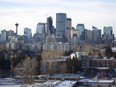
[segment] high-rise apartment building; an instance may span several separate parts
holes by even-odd
[[[48,17],[47,20],[47,27],[48,35],[52,35],[53,33],[53,22],[52,17]]]
[[[57,13],[56,16],[56,37],[60,37],[64,42],[66,38],[66,20],[67,16],[66,18],[66,13]]]

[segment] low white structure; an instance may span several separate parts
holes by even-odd
[[[70,55],[71,59],[75,58],[75,57],[79,59],[81,59],[81,56],[84,56],[89,55],[85,52],[77,52],[73,53]]]
[[[63,81],[59,84],[56,86],[54,87],[73,87],[77,82],[78,81],[74,81],[66,80],[68,81]]]
[[[113,47],[112,50],[112,52],[116,52],[116,47]]]
[[[114,80],[110,80],[100,79],[81,79],[79,82],[79,86],[95,86],[106,87],[110,87],[114,86]]]
[[[81,58],[82,52],[76,52],[75,55],[77,58]]]
[[[73,53],[70,55],[71,59],[75,58],[75,53]]]

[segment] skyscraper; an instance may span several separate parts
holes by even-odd
[[[48,35],[52,35],[53,33],[53,24],[52,17],[48,17],[47,20],[47,25]]]
[[[38,23],[36,29],[36,33],[39,34],[45,33],[45,24],[43,23]]]
[[[39,23],[37,24],[36,33],[36,37],[37,37],[39,41],[44,42],[46,37],[46,24],[44,23]]]
[[[76,29],[79,31],[80,35],[79,37],[81,42],[83,42],[85,39],[85,28],[84,24],[77,24]]]
[[[111,43],[114,39],[113,29],[112,26],[108,26],[107,28],[105,25],[104,30],[102,37],[102,40],[104,44],[111,44]]]
[[[67,18],[66,24],[66,28],[69,29],[73,28],[72,27],[72,19],[71,18]]]
[[[93,36],[92,34],[93,38],[93,43],[96,44],[101,44],[101,30],[96,27],[92,26],[92,30],[93,28],[92,32]]]
[[[104,34],[108,35],[112,35],[113,32],[112,27],[113,26],[111,26],[106,27],[105,25],[104,30]]]
[[[7,41],[7,31],[6,30],[2,30],[1,33],[1,42],[3,43]]]
[[[29,42],[31,40],[32,36],[31,29],[27,28],[24,28],[24,40],[25,42]]]
[[[66,13],[57,13],[56,16],[56,37],[61,37],[64,42],[66,38]]]
[[[85,43],[86,43],[90,44],[93,43],[93,31],[91,30],[85,29]]]
[[[10,31],[7,31],[8,36],[14,36],[15,34],[13,30],[8,30]]]
[[[72,23],[72,19],[71,18],[67,18],[66,25],[66,37],[68,40],[69,43],[71,40],[71,35]]]

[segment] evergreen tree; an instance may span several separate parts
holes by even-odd
[[[113,52],[112,51],[111,46],[107,46],[105,49],[105,55],[108,59],[109,58],[113,56]]]
[[[67,73],[75,73],[80,70],[81,70],[81,62],[76,58],[72,58],[74,59],[69,58],[69,60],[68,58],[66,62],[67,66],[66,64],[67,68]]]

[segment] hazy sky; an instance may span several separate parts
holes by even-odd
[[[35,33],[37,23],[40,22],[46,22],[46,18],[49,16],[52,16],[54,23],[53,21],[55,27],[56,25],[56,13],[67,13],[67,17],[72,18],[72,26],[75,27],[79,23],[84,23],[86,28],[89,29],[91,29],[92,25],[93,25],[103,30],[103,27],[106,26],[113,26],[113,29],[116,36],[116,0],[0,0],[0,30],[6,29],[7,30],[14,30],[15,32],[15,23],[18,22],[19,24],[19,34],[23,34],[23,31],[25,27],[32,29],[32,32]]]

